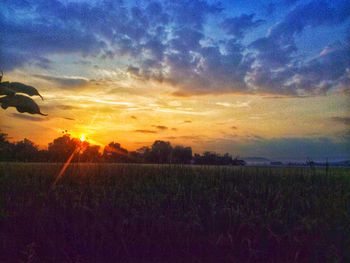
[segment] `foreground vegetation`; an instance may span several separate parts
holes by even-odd
[[[278,168],[179,166],[162,165],[72,164],[55,187],[51,187],[55,177],[60,171],[62,164],[34,164],[4,163],[0,166],[0,187],[1,200],[0,262],[350,262],[350,181],[349,170],[342,169]]]

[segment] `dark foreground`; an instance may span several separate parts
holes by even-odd
[[[50,164],[16,164],[0,164],[0,262],[153,262],[329,262],[350,262],[350,172],[344,169],[331,169],[327,173],[325,169],[295,168],[262,168],[167,166],[141,165],[73,164],[54,190],[51,186],[62,165]]]

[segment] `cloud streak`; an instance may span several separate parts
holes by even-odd
[[[350,126],[350,117],[332,117],[332,120],[338,123],[340,123],[345,125]]]
[[[153,130],[140,129],[136,129],[138,130],[134,130],[134,132],[139,133],[151,134],[155,134],[158,132]]]
[[[45,75],[38,74],[34,74],[33,76],[38,78],[41,79],[55,83],[62,87],[77,87],[86,85],[89,81],[87,78],[79,77],[73,77],[75,76],[67,77],[60,77]]]
[[[23,114],[16,113],[12,113],[11,115],[12,117],[26,121],[30,121],[37,122],[47,121],[47,118],[43,118],[31,116]]]

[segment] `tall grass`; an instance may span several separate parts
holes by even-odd
[[[51,186],[62,165],[58,164],[0,164],[1,208],[0,217],[1,230],[0,235],[0,262],[350,262],[350,175],[347,169],[318,169],[296,168],[215,167],[159,165],[72,164],[53,190]]]

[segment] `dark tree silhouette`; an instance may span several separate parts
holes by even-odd
[[[8,161],[13,159],[12,153],[13,153],[14,144],[10,143],[8,140],[8,136],[6,133],[0,132],[0,160],[3,161]]]
[[[195,164],[208,165],[244,165],[246,164],[244,160],[239,160],[237,156],[234,160],[230,154],[226,153],[223,155],[218,154],[214,152],[211,152],[207,151],[202,154],[204,155],[196,154],[194,156],[194,162]]]
[[[97,162],[101,161],[101,155],[99,152],[100,147],[95,145],[89,145],[89,144],[84,147],[84,151],[81,154],[79,158],[79,161],[84,162]]]
[[[151,161],[157,163],[171,163],[172,155],[172,147],[170,143],[171,142],[160,141],[162,140],[158,140],[154,142],[151,148],[151,152],[150,153],[151,157]]]
[[[190,147],[179,146],[175,146],[172,151],[172,162],[175,163],[187,164],[191,163],[192,159],[192,148]]]
[[[54,139],[54,141],[48,145],[48,150],[49,160],[52,161],[61,162],[65,162],[70,155],[76,150],[77,144],[78,146],[80,142],[78,139],[72,138],[67,134],[64,135],[58,138]]]
[[[34,143],[27,139],[15,143],[9,142],[7,134],[0,132],[0,161],[45,162],[66,162],[74,151],[74,157],[71,162],[100,162],[123,163],[166,163],[185,164],[214,165],[246,165],[245,161],[237,158],[233,159],[231,155],[227,153],[223,155],[207,151],[202,154],[195,154],[192,157],[192,151],[191,147],[179,146],[172,147],[170,142],[158,140],[153,143],[151,147],[147,146],[142,147],[135,151],[129,152],[118,143],[112,142],[105,146],[102,155],[100,152],[100,146],[92,145],[85,141],[83,142],[66,134],[53,140],[48,146],[48,150],[39,150]]]
[[[31,141],[25,138],[24,140],[15,143],[15,144],[13,148],[13,158],[19,161],[24,162],[32,161],[34,159],[38,157],[38,147]]]
[[[112,142],[105,146],[103,153],[103,159],[108,162],[117,162],[119,163],[128,161],[128,152],[126,149],[122,148],[120,144],[118,143]]]

